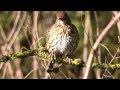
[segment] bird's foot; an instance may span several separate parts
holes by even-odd
[[[70,65],[72,60],[73,59],[71,59],[67,56],[66,58],[69,62]]]

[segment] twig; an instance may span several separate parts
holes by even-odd
[[[24,78],[25,79],[34,71],[39,67],[36,67],[28,73]]]
[[[99,44],[102,46],[106,49],[112,58],[113,58],[113,56],[109,49],[104,45],[103,44]]]
[[[10,40],[14,33],[18,22],[20,17],[21,11],[17,11],[17,13],[15,21],[12,29],[9,35],[7,40],[10,41]],[[13,13],[14,13],[14,12],[13,11]]]
[[[63,76],[67,79],[69,79],[64,73],[61,69],[59,70]]]

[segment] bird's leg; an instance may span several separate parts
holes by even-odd
[[[58,63],[55,62],[56,58],[56,54],[52,53],[51,54],[51,61],[49,63],[47,71],[48,73],[52,72],[57,73],[59,72],[59,67],[60,67]]]
[[[53,61],[52,59],[53,63],[53,71],[54,73],[58,73],[59,71],[60,64],[55,61],[58,59],[56,54],[54,52],[52,56],[53,56]]]
[[[54,53],[50,53],[51,57],[50,61],[48,63],[48,67],[47,72],[49,73],[53,71],[53,65],[55,62],[54,61],[55,57]]]
[[[73,59],[70,59],[67,55],[66,58],[69,62],[70,65],[72,60]]]
[[[48,67],[47,72],[49,73],[53,71],[53,65],[52,61],[49,61],[48,63]]]

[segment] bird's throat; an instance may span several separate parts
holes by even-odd
[[[66,24],[66,22],[61,20],[57,20],[57,23],[62,26],[65,26]]]

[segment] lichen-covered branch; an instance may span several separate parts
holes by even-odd
[[[120,69],[120,63],[114,64],[104,64],[106,63],[101,64],[97,63],[93,63],[92,66],[93,68],[106,69],[111,69],[115,70],[116,69]]]
[[[37,55],[37,50],[29,50],[27,51],[21,52],[17,52],[13,54],[10,54],[2,56],[2,59],[1,57],[0,62],[7,62],[9,60],[13,60],[17,58],[22,58],[32,56]]]
[[[53,59],[51,59],[52,57],[44,47],[41,47],[41,48],[33,50],[29,50],[18,52],[12,54],[4,55],[0,58],[0,62],[7,62],[9,60],[14,60],[18,58],[23,58],[31,56],[37,56],[41,58],[44,58],[44,60],[48,60],[48,61]],[[81,67],[85,67],[86,65],[86,64],[83,60],[79,59],[74,58],[76,59],[70,59],[69,61],[69,58],[63,59],[61,61],[61,58],[56,58],[59,59],[60,59],[61,62],[59,63],[74,65],[72,66]],[[102,63],[104,64],[94,63],[92,65],[93,68],[108,69],[120,69],[120,63],[116,64],[106,64]],[[69,62],[70,61],[72,62]]]

